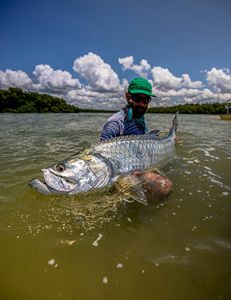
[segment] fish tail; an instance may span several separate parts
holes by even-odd
[[[178,110],[174,116],[172,123],[172,126],[169,131],[168,136],[169,136],[176,132],[178,127]]]

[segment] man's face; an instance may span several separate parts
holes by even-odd
[[[151,97],[144,94],[133,94],[127,93],[126,96],[128,103],[132,106],[133,110],[133,114],[134,118],[138,118],[142,117],[145,113],[151,100]]]

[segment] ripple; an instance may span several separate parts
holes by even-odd
[[[215,242],[220,246],[226,249],[227,249],[231,250],[231,243],[223,240],[216,240]]]
[[[162,264],[189,264],[190,262],[190,261],[189,257],[185,256],[179,256],[168,254],[167,255],[159,257],[152,259],[150,259],[146,260],[147,263],[152,264],[156,266],[158,266]]]

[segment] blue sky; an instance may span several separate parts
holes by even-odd
[[[135,77],[142,76],[147,78],[153,85],[153,91],[159,96],[152,105],[172,105],[180,103],[206,102],[213,101],[224,102],[231,98],[231,36],[230,32],[231,24],[231,0],[176,0],[138,1],[122,0],[112,1],[42,0],[38,1],[14,0],[0,1],[0,34],[1,38],[0,57],[0,88],[5,89],[11,86],[19,86],[25,90],[29,90],[56,95],[64,98],[70,103],[83,107],[119,108],[124,102],[123,95],[129,80]]]

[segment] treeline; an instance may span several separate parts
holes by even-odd
[[[226,113],[226,111],[225,104],[217,103],[205,103],[203,104],[188,104],[180,105],[169,107],[153,107],[148,109],[148,112],[153,113],[174,113],[178,111],[179,113],[192,114],[222,114]]]
[[[46,113],[50,112],[55,113],[75,113],[81,111],[76,106],[69,105],[62,99],[45,94],[40,94],[33,92],[25,92],[19,88],[10,88],[7,90],[0,90],[0,113],[6,112],[21,113]]]
[[[115,112],[112,110],[88,109],[81,109],[77,107],[67,104],[63,99],[55,97],[45,94],[41,94],[33,92],[25,92],[19,88],[14,88],[12,87],[7,90],[0,90],[0,113],[6,112],[21,113],[44,113],[48,112],[57,113],[67,113],[90,112],[96,113],[101,112]],[[215,103],[206,103],[202,104],[186,104],[168,107],[153,107],[148,109],[148,113],[174,113],[178,110],[180,113],[193,114],[225,114],[226,112],[225,104]]]

